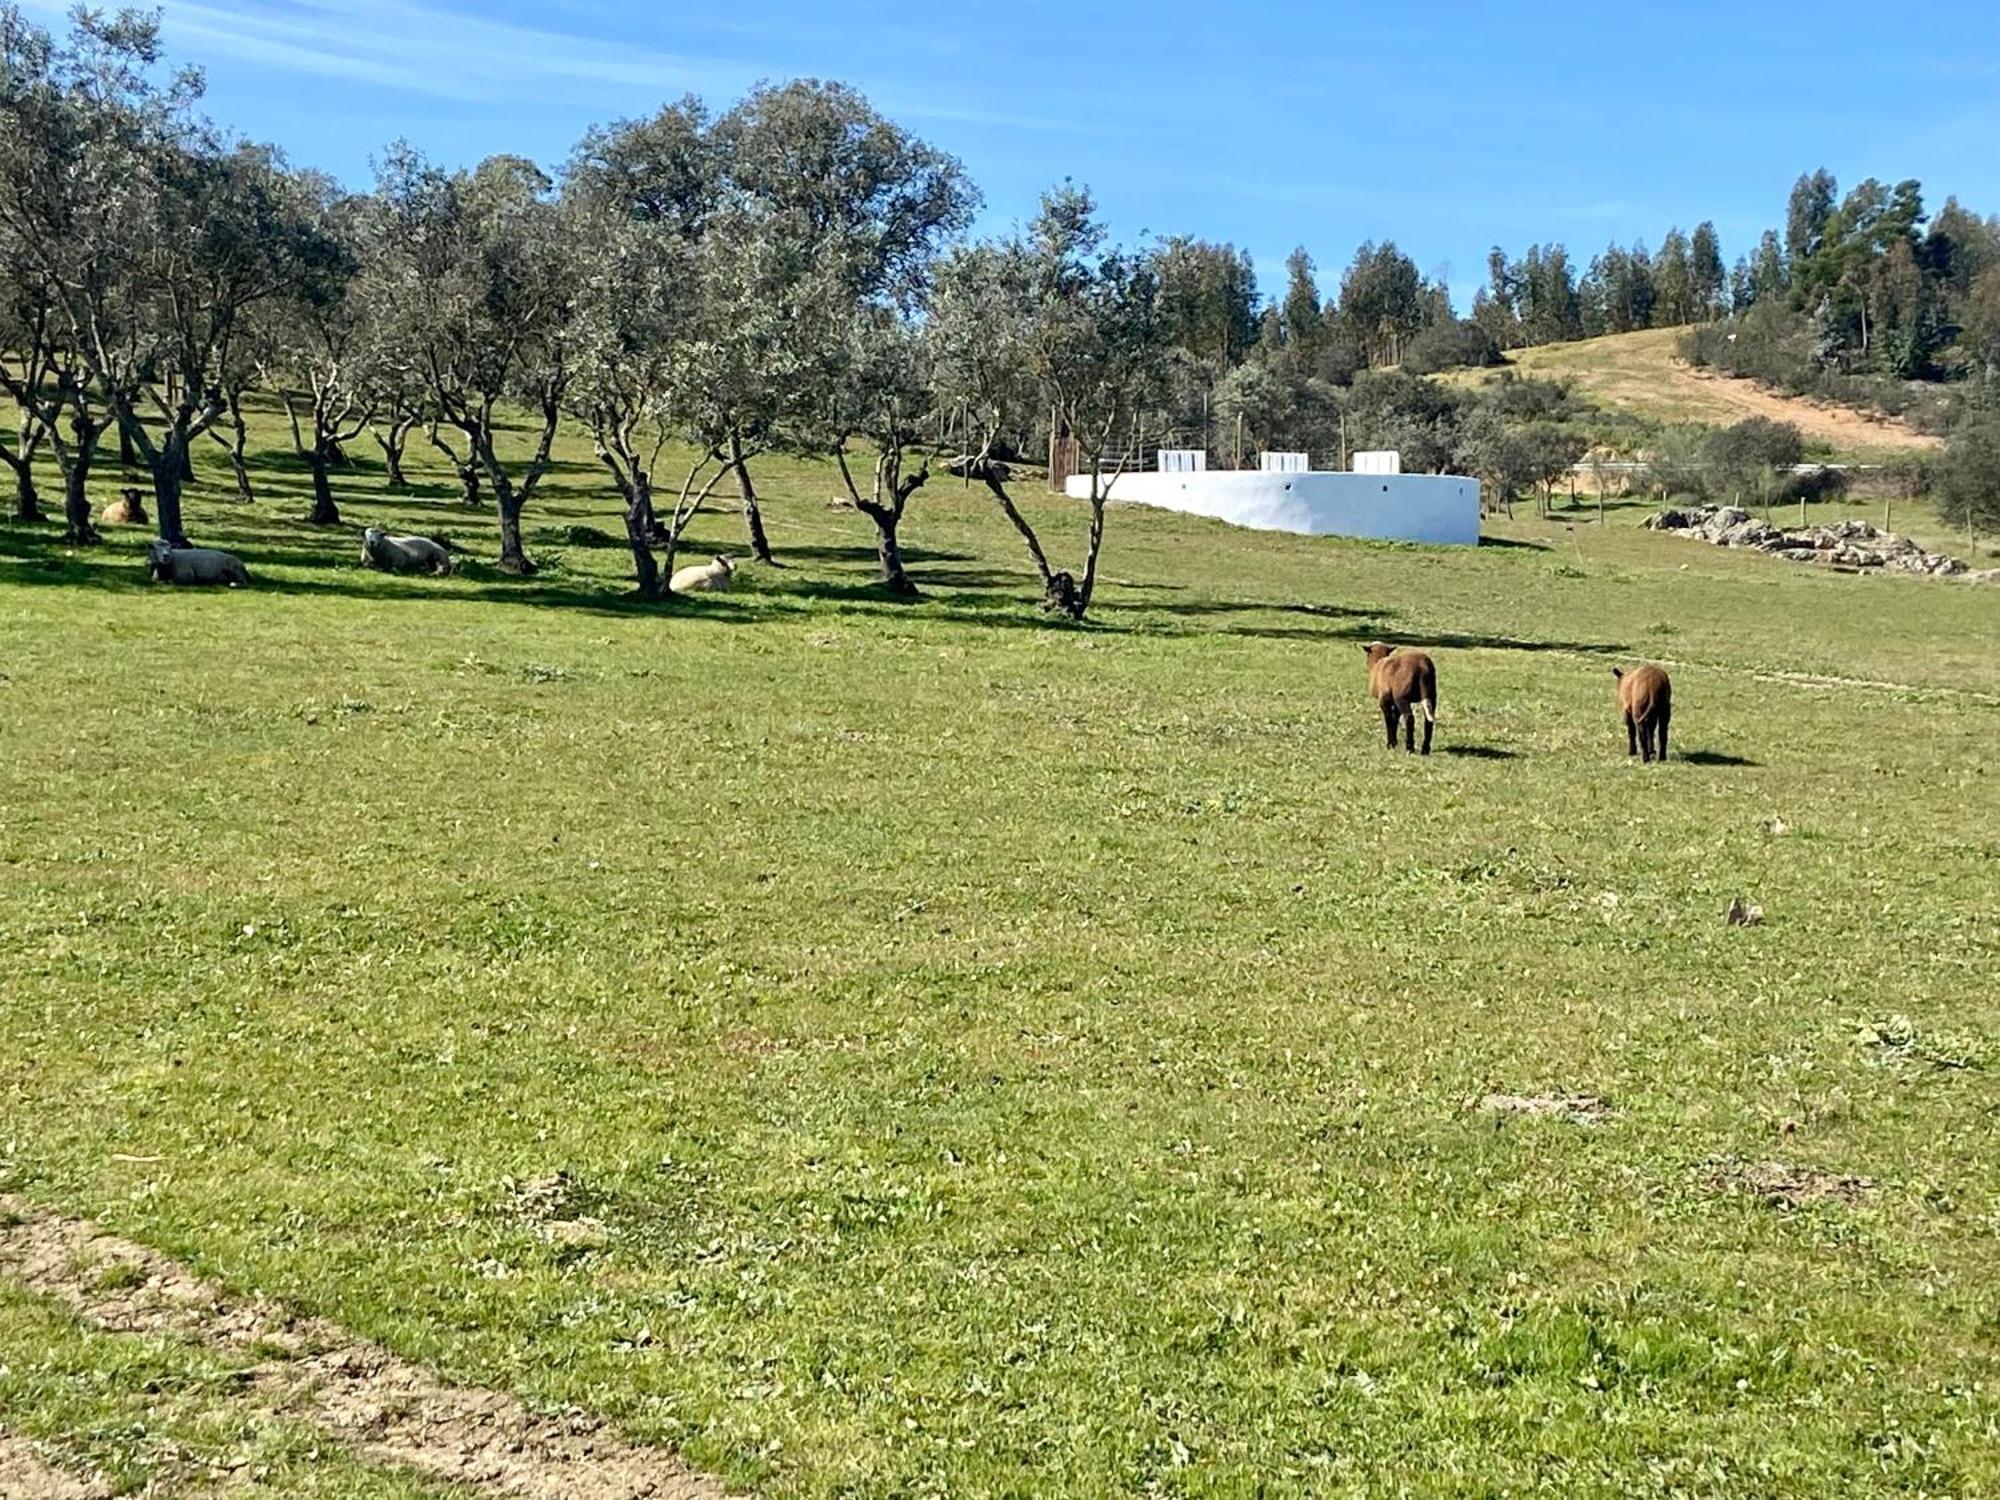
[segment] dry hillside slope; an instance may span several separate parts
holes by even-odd
[[[1524,375],[1573,381],[1577,389],[1600,403],[1661,421],[1727,425],[1756,415],[1795,424],[1808,440],[1828,444],[1840,455],[1938,447],[1938,439],[1916,432],[1897,419],[1783,394],[1755,382],[1696,370],[1675,355],[1680,329],[1655,329],[1512,351],[1506,367]],[[1458,383],[1476,384],[1496,378],[1499,370],[1458,372],[1448,378]]]

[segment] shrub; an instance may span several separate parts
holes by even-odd
[[[1497,341],[1485,328],[1471,320],[1459,319],[1434,325],[1418,333],[1405,348],[1403,367],[1414,374],[1429,374],[1450,368],[1495,366],[1504,361]]]
[[[1955,525],[1991,530],[2000,529],[2000,417],[1985,414],[1962,425],[1949,440],[1932,467],[1932,487],[1942,515]]]

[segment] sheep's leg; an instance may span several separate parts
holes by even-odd
[[[1428,756],[1431,752],[1434,727],[1434,719],[1426,711],[1423,715],[1423,730],[1421,752],[1424,756]]]
[[[1624,720],[1628,733],[1628,758],[1639,754],[1639,738],[1637,725],[1634,716],[1628,711],[1624,716]]]
[[[1663,763],[1668,759],[1668,734],[1670,719],[1670,711],[1663,710],[1656,720],[1657,742],[1657,759]]]
[[[1406,704],[1401,708],[1406,753],[1415,753],[1415,730],[1417,714],[1413,706]]]
[[[1392,751],[1396,748],[1397,730],[1397,712],[1392,700],[1384,700],[1380,705],[1383,713],[1387,738],[1387,748]]]

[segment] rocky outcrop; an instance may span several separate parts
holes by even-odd
[[[1958,557],[1926,551],[1910,538],[1881,530],[1865,520],[1846,520],[1794,529],[1780,528],[1735,506],[1702,506],[1684,509],[1665,508],[1646,520],[1645,527],[1723,546],[1757,550],[1795,562],[1812,563],[1847,570],[1899,573],[1980,583],[2000,583],[2000,569],[1972,569]]]

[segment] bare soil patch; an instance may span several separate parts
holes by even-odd
[[[1598,1125],[1611,1118],[1613,1112],[1602,1098],[1586,1094],[1564,1095],[1519,1095],[1491,1093],[1475,1101],[1477,1108],[1483,1112],[1514,1117],[1557,1119],[1580,1125]]]
[[[546,1500],[718,1500],[727,1493],[719,1481],[690,1469],[669,1452],[631,1445],[589,1413],[534,1413],[505,1392],[446,1384],[438,1376],[320,1318],[297,1318],[266,1298],[235,1299],[165,1256],[85,1222],[51,1215],[16,1197],[0,1194],[0,1271],[110,1332],[179,1335],[204,1346],[254,1358],[247,1393],[273,1411],[311,1420],[373,1462],[399,1466],[490,1493]],[[0,1497],[9,1493],[0,1466]]]
[[[98,1482],[66,1472],[48,1463],[35,1444],[0,1430],[0,1500],[106,1500],[110,1492]]]
[[[1773,1207],[1791,1209],[1818,1202],[1857,1203],[1876,1187],[1872,1179],[1774,1160],[1751,1162],[1728,1160],[1711,1165],[1708,1179],[1711,1186],[1720,1190],[1747,1193]]]

